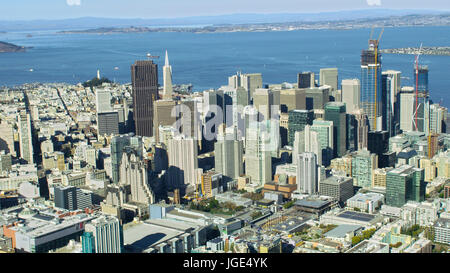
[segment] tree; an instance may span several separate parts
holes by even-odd
[[[352,246],[354,246],[361,242],[361,238],[358,236],[354,236],[352,239]]]

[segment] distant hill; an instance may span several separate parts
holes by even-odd
[[[368,9],[366,10],[358,10],[312,13],[286,13],[264,14],[249,13],[243,14],[234,14],[211,16],[200,16],[177,18],[167,18],[147,19],[137,18],[131,19],[86,17],[58,20],[41,20],[19,21],[0,21],[0,29],[3,31],[21,31],[44,30],[77,30],[95,28],[110,28],[139,27],[184,26],[215,25],[238,24],[259,24],[270,23],[303,22],[332,21],[364,19],[376,18],[392,16],[419,15],[427,15],[448,14],[449,12],[433,10],[401,10],[379,9]]]
[[[24,52],[26,51],[26,47],[14,45],[9,43],[3,42],[0,41],[0,53],[17,52]]]

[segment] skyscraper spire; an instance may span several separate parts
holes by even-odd
[[[163,95],[163,99],[167,100],[171,100],[172,98],[173,87],[172,86],[172,71],[171,67],[169,63],[168,54],[167,50],[166,49],[165,64],[163,68],[163,76],[164,84]]]
[[[171,66],[169,64],[168,53],[166,49],[165,62],[165,66]]]

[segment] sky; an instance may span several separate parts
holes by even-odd
[[[390,9],[419,9],[450,10],[450,0],[444,0],[326,0],[208,0],[13,0],[2,0],[0,20],[23,20],[46,19],[60,19],[84,17],[133,18],[167,18],[244,13],[314,13],[318,12],[377,8]]]

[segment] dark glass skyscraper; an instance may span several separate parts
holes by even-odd
[[[378,53],[378,40],[369,40],[369,50],[362,50],[361,61],[361,94],[360,98],[361,106],[368,118],[370,131],[382,130],[382,77],[381,54]]]
[[[158,73],[157,64],[155,64],[150,60],[146,61],[136,61],[131,67],[132,86],[133,92],[134,116],[136,135],[141,136],[153,136],[153,108],[154,101],[158,99]]]
[[[288,127],[288,145],[293,146],[295,138],[295,132],[304,130],[306,125],[312,125],[312,123],[314,119],[314,112],[311,110],[291,110],[290,112],[289,110]]]
[[[334,133],[333,135],[334,139],[333,143],[334,147],[333,146],[334,152],[334,157],[340,157],[344,155],[346,151],[347,145],[347,139],[346,141],[347,130],[346,107],[345,103],[339,102],[330,102],[325,105],[325,120],[333,121],[333,129]]]

